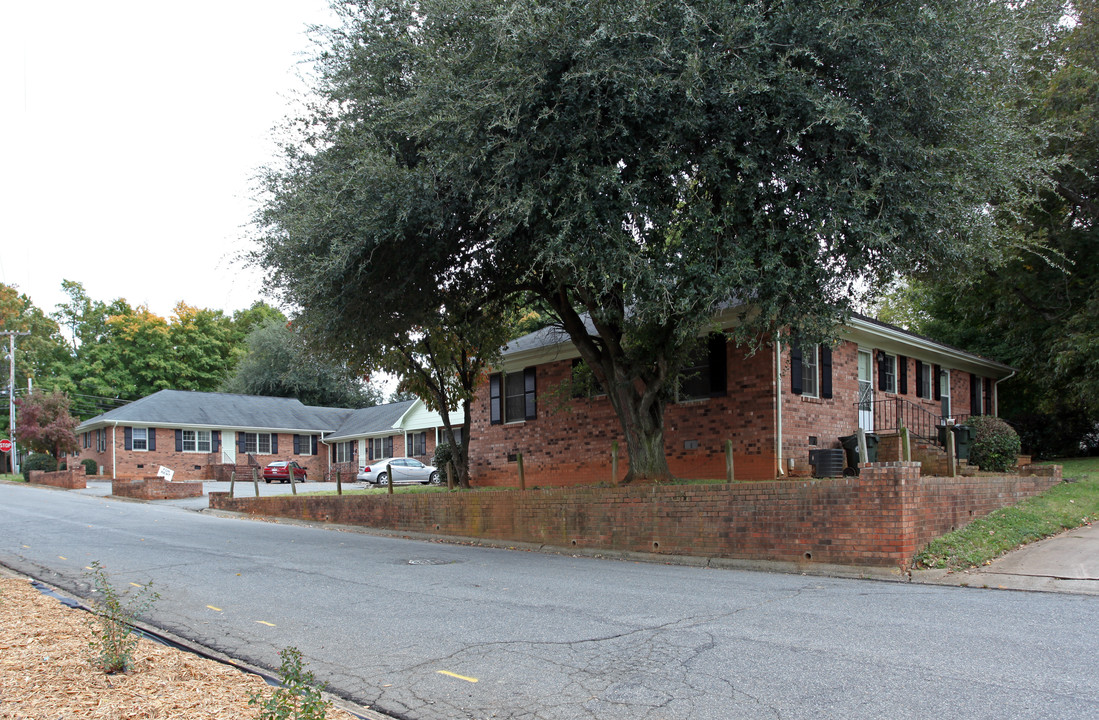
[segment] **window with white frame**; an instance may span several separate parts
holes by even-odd
[[[97,452],[106,452],[106,429],[100,429],[96,431],[96,448]]]
[[[921,392],[917,394],[924,398],[931,398],[933,395],[933,387],[932,383],[933,373],[933,365],[920,362],[918,368],[918,372],[920,373],[919,388]]]
[[[136,428],[132,428],[132,449],[136,451],[145,451],[148,449],[147,430],[146,428]]]
[[[252,454],[271,454],[272,450],[271,437],[271,433],[244,433],[245,441],[245,452]]]
[[[212,451],[211,431],[207,430],[182,430],[182,448],[184,452],[193,452],[208,453]]]
[[[814,398],[819,397],[819,387],[818,383],[819,373],[819,345],[813,345],[803,351],[801,360],[802,376],[802,396]]]
[[[301,435],[298,441],[298,454],[307,456],[313,454],[312,449],[313,436],[307,435]]]
[[[336,443],[336,459],[337,463],[350,463],[353,459],[353,441],[349,441],[345,442]]]

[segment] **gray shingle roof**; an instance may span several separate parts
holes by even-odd
[[[380,433],[391,429],[404,414],[411,408],[415,401],[411,400],[355,410],[334,431],[326,440],[336,441]]]
[[[96,427],[118,423],[132,423],[167,426],[175,425],[274,430],[328,432],[337,428],[357,411],[352,409],[305,406],[298,399],[171,390],[163,390],[127,405],[114,409],[81,423],[76,432],[82,432]]]

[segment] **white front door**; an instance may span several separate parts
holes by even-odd
[[[237,447],[236,440],[236,435],[234,431],[223,431],[221,434],[221,463],[227,465],[236,465],[236,451]]]
[[[871,351],[858,350],[858,418],[859,428],[867,432],[874,432],[873,405],[873,367]]]

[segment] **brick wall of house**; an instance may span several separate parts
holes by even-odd
[[[611,481],[613,443],[618,442],[619,460],[617,482],[628,473],[628,452],[618,419],[607,396],[573,399],[567,389],[572,370],[571,360],[564,360],[536,367],[537,419],[492,426],[488,418],[489,390],[485,383],[472,405],[470,434],[474,441],[471,457],[471,479],[476,486],[518,486],[517,453],[522,453],[527,487],[580,485]],[[671,473],[686,478],[723,478],[725,474],[725,439],[732,439],[736,479],[757,479],[774,477],[774,445],[773,356],[765,349],[751,356],[729,344],[727,348],[728,383],[726,395],[671,404],[665,412],[665,448]]]
[[[711,557],[877,566],[905,566],[926,541],[971,519],[1049,488],[1060,481],[1059,468],[1039,476],[986,476],[978,478],[922,478],[917,463],[889,463],[863,467],[861,477],[724,484],[556,488],[520,491],[480,491],[457,493],[311,497],[229,498],[226,493],[210,494],[210,507],[247,513],[384,528],[400,532],[415,532],[572,548]]]
[[[111,477],[112,459],[112,434],[114,447],[113,459],[117,464],[115,475],[122,478],[138,478],[156,474],[161,465],[172,469],[176,480],[228,480],[228,470],[237,469],[239,479],[250,479],[246,455],[236,452],[237,466],[222,467],[222,453],[175,452],[175,428],[165,427],[155,428],[156,450],[126,450],[124,426],[120,425],[116,428],[106,428],[106,451],[100,452],[95,451],[95,431],[90,432],[90,448],[83,448],[83,433],[79,439],[82,447],[75,463],[91,457],[101,467],[107,477]],[[276,433],[279,453],[254,455],[255,460],[262,467],[277,460],[295,460],[306,469],[310,480],[323,479],[328,463],[325,444],[318,444],[318,455],[293,454],[294,433]],[[224,430],[221,437],[224,443],[227,434]]]
[[[839,438],[856,432],[858,424],[857,402],[858,398],[857,344],[844,341],[832,350],[832,398],[811,397],[792,393],[790,376],[791,354],[788,347],[784,346],[782,352],[783,451],[784,471],[792,477],[804,477],[813,474],[809,461],[809,450],[841,447]]]

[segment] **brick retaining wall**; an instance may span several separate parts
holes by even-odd
[[[51,472],[33,470],[28,473],[29,483],[45,485],[67,489],[86,489],[86,479],[85,470],[82,465],[77,468]]]
[[[1060,481],[1060,468],[1040,476],[991,476],[968,478],[919,477],[919,464],[894,462],[865,466],[861,477],[726,484],[556,488],[532,490],[483,490],[459,493],[241,498],[232,499],[225,493],[210,493],[210,507],[247,513],[463,537],[583,548],[709,557],[876,566],[905,566],[924,543],[962,523],[1045,490]]]
[[[149,477],[145,478],[119,478],[112,480],[112,494],[116,496],[147,500],[179,499],[193,497],[201,497],[203,493],[203,487],[201,482],[169,482],[161,477]]]

